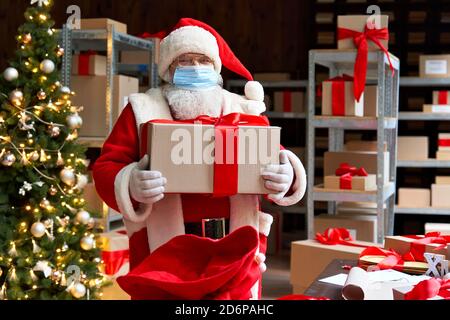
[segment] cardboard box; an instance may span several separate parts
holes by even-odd
[[[388,28],[389,15],[380,15],[376,17],[372,15],[339,15],[337,18],[337,28],[344,28],[360,32],[363,32],[365,28],[367,23],[374,24],[376,29]],[[354,49],[356,48],[353,41],[353,38],[347,38],[349,39],[338,40],[338,49]],[[371,41],[368,41],[368,46],[369,50],[381,50],[376,44]],[[380,40],[381,44],[388,50],[388,40]]]
[[[450,150],[438,150],[436,153],[436,159],[439,160],[450,160]]]
[[[377,152],[377,141],[359,140],[352,140],[344,144],[344,151],[362,151],[367,152],[365,151],[372,152]],[[387,149],[387,145],[385,141],[384,143],[384,150],[386,153]]]
[[[335,215],[321,214],[321,215],[314,217],[314,231],[317,232],[324,233],[327,228],[345,228],[349,230],[352,237],[356,240],[366,241],[371,242],[377,242],[377,221],[376,216],[370,215],[355,214],[353,215]]]
[[[94,18],[90,19],[80,19],[81,29],[87,30],[92,29],[107,29],[107,25],[113,25],[116,32],[125,33],[127,33],[127,25],[123,23],[111,19],[105,18]]]
[[[441,208],[450,208],[450,185],[442,184],[432,184],[431,187],[431,205],[432,207]]]
[[[437,105],[441,105],[450,104],[450,91],[433,91],[432,96],[432,103]]]
[[[378,115],[378,86],[374,85],[366,85],[364,92],[364,116],[371,117],[377,117]]]
[[[309,287],[333,259],[339,259],[358,260],[360,253],[365,249],[362,247],[339,245],[324,245],[315,240],[304,240],[300,241],[294,241],[291,245],[291,275],[290,279],[292,286]],[[377,244],[368,242],[356,241],[354,242],[358,244],[368,246],[378,246]]]
[[[450,113],[450,105],[436,105],[426,104],[424,105],[423,106],[423,112],[426,113]]]
[[[80,115],[83,119],[83,124],[80,129],[79,136],[86,137],[105,137],[110,133],[106,121],[107,116],[106,103],[106,76],[71,76],[71,88],[76,94],[72,100],[73,105],[79,106],[83,106],[84,108]],[[139,79],[120,75],[115,75],[113,79],[113,93],[111,113],[112,115],[112,125],[114,124],[123,108],[126,106],[128,96],[133,93],[137,93],[139,89]]]
[[[450,149],[450,133],[439,133],[438,136],[438,150],[441,151],[449,151]]]
[[[435,183],[438,184],[450,184],[450,176],[436,176],[435,179]]]
[[[344,114],[334,114],[337,112],[333,112],[333,95],[339,94],[333,91],[333,82],[337,80],[327,80],[322,82],[322,115],[349,116],[357,116],[362,117],[364,114],[364,93],[362,94],[359,102],[355,99],[354,95],[353,86],[354,86],[353,81],[344,81],[344,92],[342,95],[343,101],[340,102],[344,105]]]
[[[439,232],[443,235],[450,235],[450,223],[425,223],[424,227],[425,229],[425,233],[434,232]]]
[[[351,190],[368,191],[372,191],[376,190],[376,177],[374,174],[370,174],[367,176],[353,176],[351,183]],[[333,175],[329,176],[324,176],[324,189],[335,189],[340,190],[340,176]]]
[[[150,169],[160,171],[167,179],[165,193],[213,193],[214,179],[214,156],[215,142],[219,140],[215,135],[214,125],[210,125],[175,123],[150,123],[141,125],[141,137],[146,137],[147,141],[141,138],[141,156],[146,152],[150,155]],[[268,190],[264,187],[264,181],[260,174],[263,167],[268,164],[277,164],[279,160],[280,127],[239,126],[238,131],[237,147],[238,193],[245,194],[267,194]],[[221,156],[216,152],[215,157],[224,163],[233,163],[233,157],[231,153]]]
[[[300,91],[276,91],[274,94],[274,111],[281,112],[294,112],[301,113],[305,111],[305,96],[304,92]]]
[[[444,55],[421,55],[420,58],[419,71],[420,77],[427,78],[450,78],[450,55],[442,54]]]
[[[363,167],[370,174],[377,174],[377,152],[324,152],[324,176],[329,176],[335,174],[335,170],[339,167],[341,163],[348,163],[359,168],[359,167]],[[384,152],[384,157],[385,165],[384,167],[385,183],[389,182],[389,152]]]
[[[290,74],[288,73],[275,72],[272,72],[268,73],[255,73],[254,76],[254,80],[257,81],[285,81],[290,80]]]
[[[424,136],[418,137],[414,136],[398,136],[398,160],[402,161],[413,160],[428,160],[428,151],[429,147],[428,142],[428,136]]]
[[[160,45],[160,39],[158,38],[151,38],[145,40],[153,40],[155,44],[155,56],[153,60],[149,60],[151,59],[151,53],[145,50],[131,51],[122,51],[121,54],[121,63],[128,64],[143,64],[147,65],[152,62],[153,62],[157,64],[159,63]]]
[[[430,189],[416,188],[399,188],[398,193],[398,206],[406,208],[415,208],[430,207],[431,201],[430,202],[431,197],[431,193]]]
[[[106,57],[99,55],[92,55],[86,56],[86,54],[78,55],[80,54],[74,54],[72,61],[72,75],[98,75],[102,76],[106,75]],[[83,63],[80,63],[80,58],[88,60]]]
[[[385,236],[384,249],[392,249],[401,255],[408,253],[411,249],[411,244],[415,239],[402,236]],[[429,252],[432,253],[446,255],[448,259],[449,257],[447,256],[448,252],[447,247],[436,250],[442,244],[436,244],[430,243],[432,244],[425,244],[425,252]]]

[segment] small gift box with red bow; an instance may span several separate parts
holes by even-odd
[[[269,193],[261,176],[261,170],[268,164],[278,164],[280,147],[280,127],[269,126],[269,122],[266,117],[237,113],[232,113],[217,118],[202,116],[195,119],[177,121],[160,119],[147,122],[141,126],[141,156],[147,153],[150,159],[150,169],[160,171],[167,180],[164,192],[171,193],[202,193],[220,196],[239,194],[265,194]]]
[[[450,105],[450,91],[447,91],[442,90],[438,91],[433,91],[433,105]]]
[[[364,112],[364,94],[362,94],[360,99],[357,101],[354,94],[354,86],[353,77],[346,75],[335,77],[327,80],[322,83],[322,115],[345,116],[357,116],[362,117]]]
[[[324,181],[324,189],[360,190],[358,191],[371,191],[376,190],[376,176],[373,174],[368,174],[363,167],[358,168],[351,166],[347,163],[342,163],[338,169],[336,169],[335,176],[325,176]]]
[[[439,133],[438,138],[438,150],[436,154],[437,161],[438,160],[450,160],[450,134],[448,133]],[[446,108],[450,109],[450,106],[446,106]]]
[[[102,76],[106,75],[106,57],[99,55],[91,51],[73,55],[72,66],[72,75],[97,75]]]
[[[437,254],[445,255],[450,259],[448,245],[450,242],[450,236],[442,234],[438,232],[431,232],[424,235],[415,235],[393,236],[385,236],[384,248],[394,250],[405,257],[410,257],[414,261],[425,261],[423,254],[426,252]]]
[[[298,91],[278,91],[274,93],[274,111],[279,112],[297,112],[299,113],[304,112],[305,101],[305,97],[304,92]]]

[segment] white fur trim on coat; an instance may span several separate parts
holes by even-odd
[[[300,160],[293,152],[289,150],[285,150],[288,156],[288,158],[293,168],[294,172],[294,182],[292,187],[293,191],[293,194],[287,197],[285,197],[279,200],[273,201],[277,204],[283,206],[287,206],[295,204],[302,199],[305,193],[306,189],[306,173],[303,165]]]
[[[163,39],[160,44],[160,57],[158,65],[158,72],[160,77],[167,82],[171,82],[169,74],[169,67],[176,58],[182,54],[191,53],[203,54],[209,57],[214,63],[214,69],[220,74],[222,64],[219,54],[219,50],[216,38],[208,31],[198,26],[186,26],[175,30]]]
[[[267,237],[269,235],[271,226],[273,222],[273,216],[269,214],[259,211],[259,232]]]

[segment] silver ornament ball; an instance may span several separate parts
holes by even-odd
[[[45,208],[49,206],[50,204],[49,200],[48,200],[44,198],[40,203],[41,208]]]
[[[60,175],[61,180],[66,184],[70,186],[73,186],[75,182],[75,175],[72,169],[64,168],[65,169],[61,170]]]
[[[70,94],[71,92],[70,88],[66,86],[62,86],[64,87],[60,87],[62,88],[60,89],[62,93],[66,94]]]
[[[79,299],[85,296],[86,292],[86,288],[83,284],[79,283],[76,283],[71,289],[70,291],[73,297],[77,299]]]
[[[84,211],[86,210],[82,210],[78,212],[76,216],[76,221],[80,223],[85,225],[88,224],[91,217],[89,213],[90,212]]]
[[[45,73],[48,74],[52,73],[55,69],[55,65],[54,62],[48,59],[44,59],[40,64],[40,70]]]
[[[82,249],[87,251],[92,249],[94,246],[94,244],[95,242],[93,238],[88,236],[84,236],[80,241],[80,245]]]
[[[16,160],[16,158],[14,154],[10,152],[7,152],[3,157],[1,161],[2,165],[7,166],[12,166]]]
[[[30,230],[33,236],[37,238],[40,238],[45,235],[45,233],[46,229],[44,224],[40,222],[36,222],[31,226],[31,230]]]
[[[95,220],[92,216],[89,220],[87,225],[88,229],[91,229],[95,227]]]
[[[59,136],[60,132],[60,128],[57,126],[52,126],[49,128],[49,132],[51,136],[51,137],[55,137]]]
[[[18,70],[16,68],[10,67],[6,69],[5,70],[3,74],[5,80],[9,81],[13,81],[17,79],[19,75]]]
[[[81,127],[82,123],[82,118],[76,113],[68,116],[67,116],[66,120],[68,125],[70,129],[77,129]]]
[[[33,151],[30,158],[32,159],[30,160],[36,161],[40,158],[39,153],[37,151]]]

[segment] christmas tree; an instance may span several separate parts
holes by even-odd
[[[49,16],[52,0],[31,0],[32,5],[25,11],[25,22],[18,30],[16,53],[0,80],[0,299],[94,299],[100,296],[104,278],[101,272],[100,252],[96,246],[97,228],[95,224],[94,214],[86,211],[82,191],[87,182],[85,153],[86,147],[76,142],[78,130],[83,123],[78,113],[81,108],[71,105],[70,98],[75,93],[60,84],[58,71],[65,50],[58,46],[56,30],[52,29],[54,23]]]

